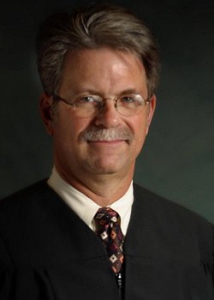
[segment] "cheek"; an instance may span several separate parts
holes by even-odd
[[[147,133],[148,129],[147,115],[145,113],[144,115],[140,114],[141,115],[138,115],[131,121],[129,125],[132,130],[134,134],[138,139],[143,140]]]
[[[82,132],[83,131],[90,125],[90,121],[86,119],[83,119],[77,118],[72,114],[68,114],[63,113],[65,114],[58,115],[57,119],[55,123],[55,137],[65,142],[72,141],[73,145],[78,142],[79,137]]]
[[[134,135],[134,144],[135,150],[136,152],[140,152],[141,149],[145,140],[146,136],[148,132],[148,128],[147,121],[146,117],[141,115],[141,117],[137,118],[136,119],[134,123],[133,121],[130,125],[130,127]]]

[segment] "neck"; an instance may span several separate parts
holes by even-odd
[[[79,177],[72,176],[68,176],[64,173],[60,172],[57,170],[60,175],[67,183],[71,185],[99,205],[103,207],[111,204],[121,198],[127,191],[131,183],[133,175],[133,172],[128,175],[119,177],[115,175],[110,174],[104,175],[85,176]]]

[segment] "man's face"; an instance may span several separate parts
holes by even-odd
[[[105,108],[100,112],[93,116],[81,117],[72,107],[61,101],[57,104],[56,111],[52,116],[53,120],[47,117],[47,108],[51,105],[52,98],[44,95],[41,101],[41,112],[48,131],[53,136],[54,142],[54,162],[57,169],[61,176],[70,183],[74,180],[84,180],[88,175],[91,178],[99,176],[108,175],[120,177],[128,176],[132,179],[136,158],[141,150],[143,144],[152,118],[155,107],[155,97],[151,98],[151,103],[146,105],[140,113],[132,116],[123,116],[118,113],[114,105],[114,100],[106,100]],[[63,69],[61,85],[58,93],[62,98],[71,100],[71,95],[90,93],[99,95],[105,98],[116,98],[128,90],[140,94],[146,99],[148,95],[145,70],[140,60],[136,55],[123,51],[119,51],[106,48],[86,50],[75,52],[69,52],[66,57]],[[103,129],[107,132],[123,132],[122,135],[116,133],[117,138],[91,141],[84,138],[85,134],[88,130],[92,130],[98,131]]]

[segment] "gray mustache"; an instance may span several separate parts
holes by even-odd
[[[133,135],[131,131],[129,129],[123,128],[104,129],[96,128],[93,127],[88,129],[83,132],[82,131],[81,139],[88,141],[94,142],[95,141],[104,141],[121,140],[125,140],[130,141],[133,139]]]

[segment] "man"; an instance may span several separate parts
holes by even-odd
[[[202,218],[132,183],[136,159],[142,148],[152,120],[156,103],[155,92],[158,74],[158,52],[156,43],[148,28],[139,20],[124,9],[108,5],[95,5],[83,9],[70,15],[66,13],[57,15],[49,19],[42,27],[37,41],[38,67],[41,80],[44,90],[40,100],[40,112],[47,131],[53,137],[54,167],[51,177],[0,202],[0,276],[1,280],[0,299],[14,299],[81,300],[89,298],[107,300],[125,299],[130,300],[191,300],[214,300],[213,277],[214,279],[213,256],[214,251],[213,226]]]

